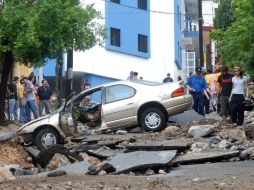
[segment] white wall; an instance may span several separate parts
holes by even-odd
[[[215,8],[217,8],[218,4],[213,2],[213,0],[208,0],[210,1],[202,1],[202,9],[204,24],[204,26],[213,26],[213,19],[215,15]]]
[[[165,77],[168,71],[175,80],[179,72],[178,71],[174,62],[174,16],[171,14],[166,14],[151,12],[150,19],[151,17],[150,29],[151,41],[151,58],[149,59],[139,58],[139,57],[111,51],[108,51],[101,47],[97,46],[85,52],[74,52],[74,71],[82,71],[96,74],[114,78],[125,79],[127,78],[131,70],[136,71],[146,80],[158,81],[162,81]],[[155,11],[164,12],[174,12],[174,7],[173,0],[151,0],[150,9]],[[104,5],[103,1],[97,0],[86,0],[86,2],[96,2],[94,7],[104,13]]]

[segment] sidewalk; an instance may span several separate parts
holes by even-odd
[[[7,126],[0,126],[0,141],[4,141],[14,137],[16,136],[16,131],[18,127],[20,127],[19,125],[12,123]]]

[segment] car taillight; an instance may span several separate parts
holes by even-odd
[[[185,94],[184,89],[185,88],[181,87],[177,89],[173,92],[172,91],[171,97],[175,97],[182,96]]]

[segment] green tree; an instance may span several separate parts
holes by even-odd
[[[254,25],[253,6],[253,0],[232,0],[231,10],[233,14],[234,20],[228,28],[224,32],[222,29],[218,29],[214,30],[211,34],[211,38],[218,41],[218,53],[221,59],[222,64],[226,64],[232,68],[234,65],[238,65],[242,66],[245,71],[254,79]]]
[[[231,9],[231,1],[233,0],[220,0],[219,3],[218,9],[216,10],[216,14],[214,20],[214,27],[217,29],[225,30],[230,26],[233,21],[233,16]]]
[[[82,6],[79,0],[5,0],[3,5],[1,6],[0,15],[0,50],[2,69],[0,88],[2,90],[0,94],[0,124],[5,121],[4,113],[5,107],[5,98],[8,79],[12,66],[17,62],[31,66],[42,66],[47,58],[55,58],[59,57],[59,52],[71,50],[73,48],[78,51],[84,51],[94,46],[102,41],[105,33],[104,28],[97,22],[101,17],[100,13],[94,9],[93,5]]]

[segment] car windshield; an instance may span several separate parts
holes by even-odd
[[[131,80],[132,82],[146,85],[153,86],[157,86],[163,84],[159,82],[158,82],[143,80]]]

